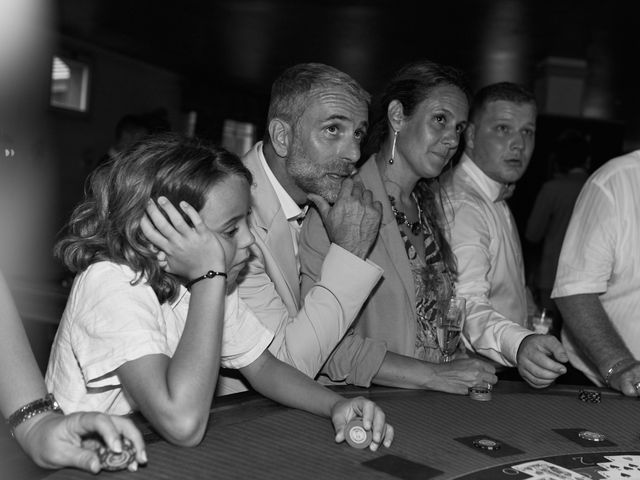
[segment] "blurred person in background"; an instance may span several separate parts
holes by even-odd
[[[541,307],[547,309],[553,314],[556,323],[553,328],[560,332],[560,320],[557,308],[550,296],[555,278],[558,260],[562,246],[563,239],[570,220],[574,205],[582,187],[588,178],[588,168],[590,161],[590,148],[588,139],[582,132],[575,130],[567,130],[559,136],[554,147],[551,158],[554,168],[554,176],[543,184],[537,196],[527,224],[525,237],[528,242],[535,244],[542,244],[542,252],[538,267],[534,275],[534,294],[537,298]]]

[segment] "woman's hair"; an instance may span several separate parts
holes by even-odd
[[[137,275],[131,284],[137,284],[143,277],[153,289],[161,303],[174,298],[179,289],[179,280],[161,269],[151,244],[141,231],[140,224],[149,201],[165,195],[177,208],[180,201],[185,201],[198,211],[204,207],[207,195],[211,188],[232,176],[244,178],[251,184],[251,175],[236,155],[211,144],[173,134],[164,134],[145,138],[124,151],[112,162],[99,169],[90,177],[84,199],[75,209],[67,226],[66,235],[55,245],[54,254],[74,273],[80,273],[93,263],[107,260],[130,267]]]
[[[421,60],[403,66],[393,77],[384,90],[377,103],[377,119],[374,120],[371,134],[364,149],[367,159],[370,154],[377,152],[382,144],[389,134],[389,126],[387,116],[389,104],[394,100],[400,101],[404,115],[409,117],[414,114],[418,105],[428,98],[434,89],[441,86],[455,86],[461,90],[470,105],[472,97],[471,89],[464,73],[453,67],[425,60]],[[442,210],[443,192],[440,188],[437,179],[423,179],[418,182],[416,188],[418,195],[422,200],[422,207],[428,217],[433,228],[433,232],[440,249],[444,261],[454,277],[457,271],[455,258],[447,241],[444,234],[444,215]]]
[[[452,280],[457,279],[457,262],[454,254],[444,232],[447,227],[445,223],[446,216],[444,212],[445,209],[444,204],[449,201],[445,192],[440,186],[438,179],[421,179],[417,184],[415,188],[417,195],[421,200],[421,206],[429,220],[435,240],[440,250],[444,262],[452,276]]]
[[[375,105],[376,111],[372,113],[373,119],[371,133],[367,140],[366,150],[372,153],[377,152],[389,133],[389,128],[387,116],[389,104],[395,100],[400,101],[405,116],[412,116],[419,104],[428,98],[433,90],[438,87],[451,85],[459,88],[464,93],[470,105],[472,97],[470,86],[463,72],[453,67],[425,60],[421,60],[406,65],[397,71],[382,93]]]

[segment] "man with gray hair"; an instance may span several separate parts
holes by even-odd
[[[258,317],[276,335],[269,349],[275,356],[314,378],[331,352],[347,331],[358,312],[382,274],[381,269],[366,259],[378,232],[381,218],[381,204],[373,202],[371,193],[350,178],[360,157],[360,144],[366,134],[369,96],[354,79],[333,67],[317,63],[298,64],[283,72],[273,83],[265,137],[246,154],[243,161],[253,175],[251,228],[256,240],[252,248],[252,258],[239,286],[240,295]],[[301,299],[298,242],[300,227],[309,200],[322,205],[323,219],[333,243],[323,265],[321,277],[305,297]],[[246,389],[236,380],[223,375],[217,393],[224,394]]]

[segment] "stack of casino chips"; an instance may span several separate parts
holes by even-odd
[[[122,452],[115,452],[107,448],[101,439],[89,436],[82,440],[82,447],[86,449],[95,450],[100,461],[102,469],[108,471],[115,471],[125,469],[135,460],[136,450],[131,441],[127,437],[122,437]]]
[[[601,395],[599,391],[582,389],[579,392],[579,399],[584,402],[589,403],[601,403]]]

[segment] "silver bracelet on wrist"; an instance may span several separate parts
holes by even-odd
[[[15,428],[24,422],[40,414],[49,411],[62,414],[64,413],[52,393],[48,393],[45,397],[31,402],[20,408],[10,415],[7,421],[13,437]]]
[[[620,367],[626,364],[628,366],[636,362],[636,360],[632,358],[626,358],[621,360],[620,360],[612,365],[607,371],[604,377],[604,383],[608,386],[610,386],[609,381],[612,375],[620,369]]]

